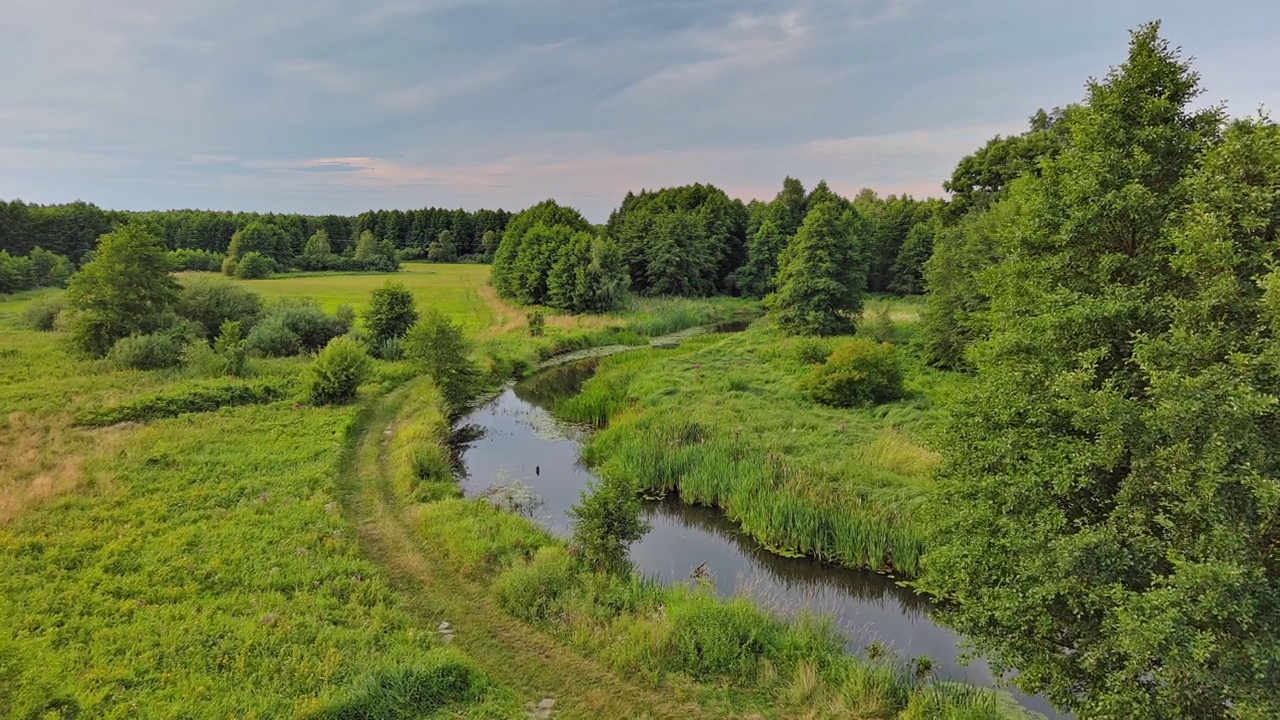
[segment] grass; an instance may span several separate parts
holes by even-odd
[[[0,716],[18,717],[522,718],[526,702],[554,696],[557,717],[931,717],[992,716],[990,694],[914,680],[893,666],[859,663],[840,655],[821,624],[774,619],[742,601],[721,604],[701,592],[580,572],[561,543],[522,518],[460,497],[448,474],[447,423],[434,387],[403,364],[381,363],[354,405],[317,408],[298,402],[308,357],[251,361],[247,380],[210,377],[195,366],[151,373],[70,357],[58,334],[19,330],[15,317],[38,293],[0,300],[0,477],[0,666]],[[526,369],[559,350],[628,342],[754,311],[739,301],[642,301],[613,316],[550,319],[544,339],[522,334],[523,313],[496,301],[483,283],[487,267],[412,265],[397,278],[466,326],[492,376]],[[360,303],[385,275],[321,276],[245,282],[267,295],[318,295],[326,306]],[[909,467],[889,434],[865,447],[865,459],[893,475]],[[715,346],[717,338],[698,338],[679,351],[643,351],[637,356],[674,358]],[[730,393],[752,394],[760,381],[744,371],[722,379]],[[435,626],[451,621],[458,636],[449,648]],[[892,430],[912,437],[910,423]]]
[[[555,412],[568,419],[604,427],[587,444],[583,457],[605,474],[634,482],[651,494],[677,494],[683,501],[723,508],[745,531],[780,554],[809,555],[846,565],[913,575],[918,569],[923,534],[915,512],[931,485],[930,475],[939,458],[929,446],[929,432],[937,418],[933,399],[963,380],[928,369],[911,355],[906,342],[916,315],[913,302],[876,300],[867,307],[867,317],[889,318],[877,331],[898,342],[906,364],[906,399],[869,408],[837,409],[815,404],[802,393],[798,380],[841,339],[786,338],[763,321],[740,334],[701,336],[671,350],[644,350],[604,359],[582,393],[557,405]]]

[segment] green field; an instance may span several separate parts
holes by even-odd
[[[193,363],[172,370],[136,371],[70,355],[60,332],[33,332],[17,325],[31,294],[0,300],[0,562],[0,685],[0,718],[120,717],[524,717],[524,704],[554,697],[557,717],[843,717],[987,717],[997,714],[989,695],[917,684],[893,666],[865,665],[844,657],[822,628],[778,622],[745,603],[722,603],[694,593],[593,576],[568,563],[564,546],[519,517],[457,498],[442,442],[448,428],[436,390],[405,364],[378,361],[356,404],[316,408],[302,401],[310,358],[250,359],[248,378],[224,378]],[[493,380],[557,351],[644,337],[754,311],[743,301],[638,301],[616,316],[550,317],[546,337],[528,337],[523,313],[491,298],[484,266],[413,266],[394,278],[413,289],[421,306],[438,307],[465,325],[477,343],[475,358]],[[362,304],[385,275],[322,275],[247,282],[265,296],[315,296],[327,307]],[[698,340],[671,357],[677,366],[750,350],[722,342],[767,343],[755,330],[736,339]],[[522,598],[544,596],[555,583],[554,614],[530,615]],[[761,646],[732,634],[764,628],[770,638]],[[729,661],[688,664],[713,647]],[[668,368],[646,383],[685,382]],[[762,383],[744,370],[729,373],[730,382]],[[136,421],[96,427],[102,417],[137,417]],[[456,638],[435,631],[446,620],[456,628]],[[706,636],[709,626],[729,628],[727,636]]]

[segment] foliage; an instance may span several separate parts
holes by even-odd
[[[672,664],[693,677],[704,680],[728,679],[748,684],[756,678],[761,660],[778,654],[780,636],[786,631],[783,625],[743,598],[725,602],[719,601],[705,594],[698,594],[688,601],[675,605],[670,611],[672,628],[668,641]]]
[[[780,327],[793,334],[831,335],[852,332],[854,319],[861,311],[865,269],[859,254],[856,232],[856,218],[851,211],[843,211],[837,202],[826,202],[810,210],[796,236],[783,253],[776,282],[779,289],[765,300],[770,312]]]
[[[423,314],[403,339],[404,355],[424,373],[432,378],[453,413],[459,412],[470,399],[478,381],[476,368],[469,358],[470,346],[459,327],[438,311],[433,309]]]
[[[538,549],[532,560],[527,564],[517,565],[505,572],[496,579],[493,586],[494,593],[501,607],[515,617],[531,622],[547,621],[570,592],[578,587],[580,567],[562,545],[550,545]]]
[[[242,323],[234,320],[225,320],[220,324],[219,332],[214,343],[214,350],[218,358],[222,361],[224,373],[234,376],[243,376],[247,374],[248,348],[243,331]]]
[[[577,313],[603,313],[618,309],[622,305],[630,282],[618,246],[606,238],[578,232],[561,246],[548,272],[547,281],[548,292],[546,302],[549,306]]]
[[[118,340],[134,334],[144,334],[156,329],[164,312],[172,307],[179,293],[179,284],[169,273],[170,266],[163,247],[157,238],[139,227],[130,225],[103,236],[98,245],[95,257],[70,279],[66,296],[71,315],[69,340],[74,348],[91,357],[103,357]]]
[[[234,321],[240,324],[242,329],[252,328],[262,314],[262,301],[259,295],[243,286],[225,278],[204,276],[184,279],[174,310],[178,315],[198,324],[201,335],[212,340],[225,322]]]
[[[771,219],[766,218],[747,243],[747,263],[734,275],[734,283],[742,294],[752,297],[763,298],[776,289],[775,282],[778,266],[778,259],[789,240]]]
[[[541,337],[545,335],[545,315],[540,311],[534,311],[527,314],[527,324],[528,334],[532,337]]]
[[[804,392],[816,402],[835,407],[849,407],[878,404],[898,399],[903,393],[903,375],[896,349],[888,343],[859,338],[840,343],[822,365],[814,367],[802,381]]]
[[[275,262],[269,257],[256,251],[249,251],[238,258],[234,267],[234,276],[239,279],[260,279],[268,277],[276,268]]]
[[[154,370],[178,366],[182,363],[184,345],[179,339],[163,331],[142,335],[134,335],[118,340],[108,354],[106,359],[117,367],[141,370]]]
[[[648,531],[649,526],[642,516],[642,506],[637,489],[623,482],[605,480],[580,493],[580,502],[568,510],[573,532],[572,546],[584,564],[598,571],[620,573],[629,571],[628,548]]]
[[[310,401],[317,405],[346,403],[354,399],[359,387],[369,376],[371,369],[371,360],[361,345],[350,337],[340,336],[332,339],[316,357],[310,368],[310,377],[308,391]]]
[[[1021,208],[1001,242],[1002,261],[978,279],[991,298],[984,337],[971,352],[978,373],[975,387],[951,411],[941,489],[931,509],[936,529],[923,586],[957,600],[949,618],[998,667],[1017,667],[1019,685],[1085,717],[1270,717],[1280,713],[1280,653],[1274,639],[1280,585],[1275,570],[1277,500],[1275,318],[1268,309],[1280,205],[1280,130],[1265,120],[1238,124],[1220,136],[1221,110],[1189,110],[1199,92],[1197,76],[1151,23],[1133,31],[1128,60],[1089,86],[1087,102],[1064,120],[1068,141],[1058,156],[1040,161],[1040,174],[1013,181],[1008,200]]]
[[[390,281],[371,292],[368,307],[363,316],[365,329],[371,334],[371,345],[377,346],[386,341],[402,337],[417,320],[418,315],[413,294],[401,283]]]
[[[249,332],[245,342],[251,354],[266,357],[282,357],[303,352],[317,352],[333,339],[350,331],[350,320],[326,314],[315,301],[302,298],[279,298],[267,307],[265,315]]]
[[[223,272],[223,264],[226,259],[224,254],[200,249],[179,248],[168,253],[172,269],[179,272],[189,271],[208,272]]]
[[[326,229],[320,228],[309,237],[303,249],[303,255],[310,257],[326,257],[333,254],[329,234]]]
[[[285,264],[295,253],[291,247],[291,239],[276,223],[260,220],[253,220],[231,236],[227,249],[227,256],[236,263],[237,273],[241,272],[239,267],[249,255],[254,254],[265,260],[275,263]],[[239,277],[265,277],[265,275],[239,275]],[[262,266],[261,260],[254,260],[254,266]]]
[[[221,381],[214,383],[190,384],[177,391],[165,392],[142,396],[121,404],[91,410],[76,417],[77,425],[102,427],[125,422],[142,422],[173,417],[189,413],[204,413],[227,407],[270,403],[283,399],[287,394],[285,387],[279,382],[263,381],[250,383]]]
[[[1055,156],[1066,145],[1068,137],[1067,126],[1062,121],[1075,107],[1070,106],[1046,112],[1042,109],[1030,118],[1030,126],[1027,132],[1017,136],[1003,137],[998,135],[976,152],[963,158],[943,186],[953,197],[946,213],[953,218],[958,218],[966,213],[985,210],[990,204],[1002,198],[1013,181],[1027,174],[1038,174],[1040,160]]]
[[[32,330],[47,332],[54,329],[60,314],[67,308],[66,297],[62,294],[43,296],[31,302],[23,311],[21,317],[22,326]]]
[[[711,185],[693,185],[627,195],[618,210],[611,214],[605,235],[618,246],[629,277],[631,288],[644,295],[704,296],[728,289],[730,275],[745,261],[747,210],[740,201],[730,199],[722,190]]]
[[[394,244],[387,240],[377,240],[371,231],[365,230],[360,234],[354,250],[354,260],[364,269],[386,272],[394,272],[399,269],[400,263]]]

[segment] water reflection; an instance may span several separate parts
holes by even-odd
[[[785,558],[769,552],[739,530],[717,510],[683,504],[675,497],[644,506],[652,528],[632,549],[631,558],[639,571],[667,582],[685,582],[697,565],[705,566],[721,596],[745,594],[767,608],[784,615],[806,612],[828,615],[848,640],[847,650],[860,654],[874,641],[902,659],[928,655],[938,677],[987,686],[995,684],[987,664],[979,659],[963,666],[958,660],[960,636],[930,619],[931,602],[882,575],[839,568],[805,558]],[[574,394],[595,371],[598,360],[592,359],[551,369],[507,389],[466,417],[462,423],[479,431],[459,448],[463,491],[470,497],[478,496],[495,483],[523,482],[544,500],[535,519],[551,531],[567,536],[569,527],[566,511],[579,500],[581,491],[596,478],[579,460],[580,441],[588,429],[559,422],[548,411],[558,399]],[[1042,699],[1013,694],[1024,707],[1053,716],[1053,710]]]

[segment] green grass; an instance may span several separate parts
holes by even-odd
[[[583,457],[606,475],[623,477],[653,494],[675,493],[687,502],[721,507],[747,532],[780,554],[809,555],[850,566],[913,574],[918,570],[923,532],[916,519],[916,510],[931,486],[930,475],[939,458],[929,446],[929,434],[938,417],[933,400],[963,379],[933,371],[914,358],[905,344],[914,315],[912,302],[874,300],[867,312],[893,317],[886,335],[898,341],[905,362],[907,398],[870,408],[834,409],[811,402],[798,387],[814,359],[823,357],[840,339],[788,338],[763,321],[741,334],[694,337],[676,349],[639,351],[601,360],[596,376],[587,382],[581,394],[558,404],[555,412],[568,419],[605,427],[588,441]]]
[[[60,334],[19,330],[14,323],[29,294],[0,300],[0,483],[0,666],[0,717],[519,718],[526,701],[555,696],[558,717],[992,717],[991,694],[910,678],[902,668],[847,659],[821,623],[777,620],[742,600],[722,603],[697,590],[582,572],[563,544],[523,518],[460,497],[448,473],[447,423],[434,387],[403,363],[380,363],[354,405],[316,408],[299,401],[309,357],[251,361],[248,380],[211,377],[197,366],[146,373],[69,356]],[[467,327],[492,378],[525,370],[557,351],[625,343],[757,311],[755,304],[732,300],[643,300],[612,316],[549,318],[546,338],[523,334],[523,313],[492,298],[484,266],[411,266],[396,278]],[[599,419],[625,417],[635,391],[662,382],[688,382],[689,362],[711,363],[719,343],[751,335],[695,338],[675,351],[646,350],[604,361],[636,369],[619,395],[627,402],[596,410]],[[246,282],[266,295],[317,295],[327,307],[362,303],[382,275],[322,275]],[[897,438],[870,428],[858,462],[881,469],[886,488],[915,472]],[[720,377],[705,379],[706,393],[748,397],[778,379],[735,365]],[[910,442],[917,420],[905,406],[878,421]],[[678,442],[711,442],[709,426],[676,426]],[[444,618],[459,628],[455,646],[445,649],[435,627]],[[767,352],[763,335],[755,351],[750,344],[723,352]],[[677,363],[682,370],[645,365],[656,358]]]

